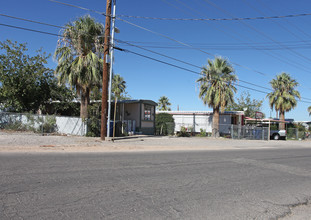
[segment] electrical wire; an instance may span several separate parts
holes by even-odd
[[[197,48],[190,45],[174,39],[166,35],[153,31],[149,29],[133,23],[123,19],[116,17],[116,19],[128,24],[136,27],[154,34],[176,42],[182,45],[190,48],[195,49],[204,53],[208,55],[213,56],[212,54],[200,49],[201,48]],[[105,15],[106,14],[93,10],[89,9],[74,5],[60,2],[58,1],[52,0],[48,0],[54,2],[68,6],[78,8],[84,10],[90,11],[101,15]],[[250,70],[253,72],[255,72],[261,75],[266,75],[260,71],[256,70],[253,69],[240,64],[235,63],[231,62],[237,66]],[[311,73],[311,71],[305,69],[303,71]],[[296,66],[296,68],[302,68],[298,65],[294,65]],[[287,64],[292,65],[290,62],[286,62]],[[276,56],[275,58],[277,58]]]
[[[271,52],[269,53],[266,51],[262,50],[258,47],[256,47],[253,45],[249,43],[246,44],[248,45],[254,49],[259,51],[280,61],[289,65],[293,66],[298,69],[311,73],[311,72],[308,67],[295,61],[292,61],[287,58],[281,54],[275,55],[274,56]],[[222,24],[219,24],[225,28],[222,28],[222,29],[217,26],[213,26],[213,28],[219,31],[231,36],[233,38],[239,41],[243,41],[241,39],[245,38],[245,36],[243,36],[239,33],[234,30],[231,29],[229,33],[223,30],[227,30],[231,28],[230,27],[228,28]],[[193,11],[197,14],[201,14],[201,13],[191,7],[183,2],[182,2],[179,0],[174,0],[178,3],[182,5],[188,9],[188,10]],[[247,40],[253,43],[253,40],[249,38]],[[204,21],[206,24],[211,25],[209,22]],[[234,33],[239,37],[237,37],[231,34]],[[166,3],[167,3],[167,1],[163,1]],[[187,14],[189,14],[188,11]]]
[[[113,47],[116,49],[125,52],[131,53],[157,62],[171,66],[186,71],[193,73],[197,75],[201,75],[201,74],[195,71],[182,67],[157,59],[144,55],[138,53],[125,49],[124,49],[117,47]],[[60,36],[60,35],[47,32],[40,31],[32,29],[9,25],[3,24],[0,23],[0,25],[15,28],[30,31],[38,33],[50,35],[55,36]],[[237,84],[235,85],[237,86],[259,92],[266,94],[268,94],[266,92],[248,87]],[[265,89],[270,90],[269,88],[261,86],[239,79],[239,81],[248,84]],[[300,102],[311,103],[311,102],[307,102],[302,100],[300,100]],[[196,66],[191,64],[191,65],[196,67],[200,68],[202,67]],[[178,61],[179,60],[174,58],[174,60]],[[185,63],[187,62],[182,61],[181,62]],[[165,55],[165,56],[169,58],[169,57]],[[305,99],[307,98],[302,98]]]
[[[172,57],[166,55],[150,50],[146,49],[143,47],[131,44],[124,41],[115,39],[116,42],[125,43],[131,46],[134,46],[141,49],[145,50],[149,52],[154,53],[161,56],[177,61],[185,64],[190,65],[197,68],[202,69],[202,67],[195,65],[189,63]],[[247,84],[264,89],[271,91],[273,91],[273,89],[262,86],[239,79],[240,82]],[[302,99],[311,100],[310,98],[307,98],[301,97]],[[193,73],[193,71],[187,69],[185,70]],[[142,56],[143,56],[146,58],[144,55],[139,55]],[[196,74],[198,73],[196,72],[195,72]],[[154,60],[157,61],[159,60]],[[124,52],[124,49],[123,50]]]
[[[146,28],[133,23],[125,20],[124,19],[116,18],[117,19],[124,22],[141,29],[149,32],[163,37],[176,42],[183,45],[189,47],[194,48],[196,48],[192,46],[182,42],[174,39],[170,37],[163,34],[159,33],[156,32]],[[101,13],[94,10],[89,9],[85,9],[85,8],[68,4],[53,0],[48,0],[51,1],[66,5],[73,7],[79,8],[85,10],[91,11],[102,15],[106,15],[103,13]],[[259,71],[251,69],[251,68],[235,63],[231,62],[237,66],[239,66],[250,70],[254,72],[256,72],[262,75],[266,75],[265,74]],[[211,55],[211,54],[198,48],[196,49],[206,54]],[[176,66],[175,64],[174,66]],[[185,69],[184,67],[183,69]]]
[[[124,52],[131,53],[138,56],[155,61],[163,64],[171,66],[176,68],[181,69],[188,72],[194,73],[194,74],[202,76],[202,74],[195,71],[172,64],[158,59],[153,58],[149,56],[138,53],[135,52],[127,49],[125,49],[118,47],[113,47],[117,50]],[[270,94],[264,91],[248,87],[235,83],[235,85],[239,87],[248,89],[254,91],[266,94]],[[249,83],[248,82],[240,80],[239,81],[248,83],[249,84],[251,84],[255,86],[262,87],[260,88],[268,89],[268,88],[256,85],[256,84]],[[307,103],[311,104],[311,102],[302,100],[297,100],[300,102]],[[270,89],[269,90],[273,91],[274,90]],[[303,99],[305,99],[304,97]]]
[[[295,33],[285,26],[279,23],[278,21],[274,20],[273,21],[276,25],[280,27],[284,30],[289,33],[296,38],[302,41],[306,44],[308,44],[308,42],[306,41],[299,35]],[[252,5],[248,1],[244,0],[242,0],[247,6],[260,13],[263,15],[265,15],[265,13]]]
[[[117,15],[116,17],[134,18],[139,19],[143,19],[162,20],[185,21],[228,21],[247,20],[260,20],[271,19],[290,18],[299,17],[310,16],[311,14],[311,13],[302,13],[300,14],[294,14],[275,16],[271,16],[251,17],[244,17],[240,18],[236,17],[232,18],[166,18],[154,17],[142,16],[122,15]],[[69,6],[85,10],[106,16],[106,14],[105,13],[90,9],[75,5],[62,2],[54,0],[49,0],[49,1]],[[108,15],[111,16],[112,18],[112,15]]]
[[[95,10],[90,9],[75,5],[67,3],[62,2],[55,0],[47,0],[49,1],[64,5],[80,9],[88,11],[102,15],[106,16],[106,14]],[[111,14],[110,16],[112,17]]]
[[[200,67],[187,62],[171,57],[164,54],[159,53],[145,48],[144,47],[132,44],[125,41],[120,40],[116,39],[114,40],[117,42],[127,44],[127,45],[139,48],[146,51],[159,55],[173,60],[177,61],[181,63],[186,64],[193,67],[202,68]]]
[[[25,21],[34,23],[48,26],[52,27],[61,28],[61,29],[65,27],[46,23],[42,22],[34,21],[35,20],[26,19],[18,17],[8,15],[4,14],[0,14],[0,16],[11,18],[13,19]]]
[[[306,60],[310,62],[311,60],[310,58],[303,55],[283,45],[279,42],[275,40],[274,39],[263,32],[254,27],[254,26],[247,23],[242,20],[237,20],[241,23],[252,30],[277,44],[288,49],[291,53],[295,54],[295,55],[305,59]],[[208,4],[221,11],[225,14],[230,15],[228,16],[234,17],[231,13],[227,11],[220,7],[210,0],[203,0]]]
[[[6,24],[0,23],[1,26],[4,26],[12,28],[24,30],[38,33],[50,35],[54,36],[61,37],[61,35],[48,32],[36,30],[34,29],[26,28],[12,25],[8,25]]]
[[[247,45],[235,44],[237,45],[220,45],[202,44],[197,44],[199,43],[195,44],[198,45],[201,49],[218,50],[254,50],[254,48]],[[191,48],[187,48],[174,44],[174,45],[161,42],[134,42],[132,41],[134,43],[142,44],[145,48],[149,48],[170,49],[193,49]],[[272,46],[268,45],[262,45],[261,47],[256,49],[257,50],[283,50],[286,48],[281,48],[277,46],[273,45]],[[302,44],[288,44],[288,47],[295,49],[310,49],[311,45],[307,46]],[[189,43],[189,44],[194,45],[194,44]],[[127,42],[131,42],[131,41],[127,41]]]
[[[65,28],[64,26],[60,26],[52,24],[36,21],[19,17],[11,16],[12,15],[2,14],[0,12],[0,16],[6,17],[18,20],[34,23],[52,27],[60,28],[61,29]],[[254,47],[246,48],[241,47],[240,48],[241,44],[232,45],[233,46],[240,46],[237,48],[228,48],[228,46],[231,46],[231,44],[222,44],[222,46],[218,47],[213,44],[214,47],[209,46],[207,49],[215,49],[222,50],[220,49],[231,50],[236,50],[247,49],[251,49]],[[260,48],[257,49],[260,50],[280,50],[285,48],[278,48],[280,47],[275,48],[271,48],[271,45],[269,45],[269,48],[264,48],[262,44],[271,44],[271,42],[267,42],[263,43],[252,43],[255,44],[261,44]],[[309,48],[304,45],[299,44],[292,45],[292,44],[287,46],[298,49],[299,48],[304,49]],[[170,49],[168,48],[176,49],[181,48],[183,47],[172,46],[162,47],[150,46],[146,46],[144,47],[159,48],[165,48]],[[293,41],[288,43],[299,43],[301,42],[311,44],[311,42],[308,42],[304,40],[300,40],[302,41]],[[161,43],[159,42],[138,42],[140,43],[151,43],[149,44],[157,43]],[[223,46],[226,48],[221,48]],[[286,43],[288,42],[284,42],[283,44]],[[138,43],[137,42],[133,42],[136,43]],[[201,46],[200,46],[201,48],[203,47]]]
[[[311,14],[311,13],[305,13],[301,14],[294,14],[288,15],[274,16],[270,16],[250,17],[244,17],[240,18],[236,17],[232,18],[167,18],[142,16],[122,15],[117,15],[116,17],[132,18],[139,19],[159,20],[170,21],[229,21],[248,20],[259,20],[272,19],[291,18],[297,17],[310,16]]]
[[[311,35],[306,32],[302,29],[300,28],[296,25],[289,21],[288,20],[286,17],[285,19],[282,19],[285,21],[290,25],[295,28],[309,38],[311,37]],[[256,0],[260,5],[261,3],[261,6],[267,9],[273,13],[277,12],[276,11],[267,6],[262,0]]]

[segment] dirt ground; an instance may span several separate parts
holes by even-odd
[[[132,152],[143,151],[197,150],[224,150],[251,149],[274,148],[283,148],[300,147],[311,148],[311,143],[310,139],[301,141],[272,141],[250,140],[236,140],[221,138],[217,139],[211,138],[205,138],[193,137],[189,138],[173,137],[140,136],[134,136],[127,138],[120,138],[114,141],[101,141],[100,138],[83,137],[75,136],[57,136],[53,135],[43,136],[38,134],[23,132],[12,132],[0,130],[0,152],[82,152],[121,152],[128,151]]]

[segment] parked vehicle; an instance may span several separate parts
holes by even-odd
[[[270,130],[270,139],[276,140],[280,140],[283,139],[281,140],[286,140],[286,130]]]

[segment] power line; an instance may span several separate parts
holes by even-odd
[[[132,53],[132,54],[145,58],[161,63],[167,65],[180,69],[184,70],[188,72],[194,73],[194,74],[202,76],[202,74],[195,71],[193,71],[189,69],[181,67],[177,65],[172,64],[158,59],[153,58],[149,56],[138,53],[125,49],[124,49],[117,47],[113,47],[117,50],[124,52]],[[264,91],[248,87],[235,83],[235,85],[239,87],[248,89],[254,91],[262,93],[267,95],[268,93]],[[248,83],[248,84],[252,84],[252,85],[260,87],[265,89],[269,89],[268,88],[259,86],[258,85],[246,82],[246,81],[239,80],[239,81]],[[304,103],[307,103],[311,104],[311,102],[301,100],[297,100]],[[269,90],[271,90],[270,88]]]
[[[301,57],[310,62],[311,60],[311,59],[289,48],[283,45],[279,42],[275,40],[263,32],[259,30],[253,26],[247,23],[242,20],[240,20],[238,21],[254,31],[268,39],[281,46],[282,47],[284,47],[297,56]],[[234,17],[231,13],[225,10],[217,5],[213,2],[209,0],[203,0],[206,2],[210,5],[214,7],[223,12],[223,13],[228,15]]]
[[[65,27],[46,23],[36,21],[28,19],[26,19],[18,17],[8,15],[4,14],[0,14],[0,16],[11,18],[13,19],[25,21],[34,23],[48,26],[52,27],[61,28],[61,29]]]
[[[144,55],[128,50],[119,48],[120,47],[115,47],[115,49],[125,52],[127,52],[155,61],[164,64],[180,69],[193,73],[197,75],[201,75],[201,74],[195,71],[169,63],[164,61],[159,60],[148,56]],[[33,32],[50,35],[55,36],[62,36],[60,35],[51,33],[32,29],[15,26],[3,24],[0,23],[0,25],[8,27],[20,29]],[[269,94],[263,91],[251,88],[237,84],[235,85],[237,86],[259,92],[266,94]],[[261,86],[239,79],[239,81],[248,84],[258,87],[270,90],[269,88]],[[300,102],[309,103],[311,103],[311,102],[308,102],[300,100]],[[202,68],[198,66],[197,66],[195,67]],[[304,99],[308,99],[306,98],[301,98]],[[177,60],[176,58],[175,60]],[[185,61],[184,63],[186,63]],[[193,66],[195,66],[194,64]]]
[[[161,56],[177,61],[185,64],[190,65],[197,68],[202,69],[202,67],[195,65],[189,63],[172,57],[166,55],[150,50],[146,49],[143,47],[131,44],[124,41],[119,40],[115,40],[118,42],[125,43],[131,46],[135,46],[136,47]],[[249,82],[244,80],[239,79],[240,82],[254,86],[259,88],[266,89],[266,90],[273,91],[273,89],[262,86],[252,83]],[[149,59],[153,59],[153,60],[157,61],[159,60],[149,57],[140,54],[139,56],[142,56]],[[198,74],[198,73],[188,69],[182,69],[193,73]],[[302,99],[311,100],[310,98],[307,98],[301,97]],[[137,55],[139,54],[134,53]],[[125,51],[124,48],[123,51]],[[132,50],[131,53],[133,53]],[[162,60],[161,63],[163,63]],[[164,63],[167,64],[167,62]],[[174,67],[176,66],[175,64]],[[201,75],[200,73],[199,75]]]
[[[174,58],[151,50],[146,49],[143,47],[132,44],[121,40],[116,40],[117,42],[124,43],[128,45],[136,47],[152,53],[168,58],[179,62],[182,63],[192,66],[197,68],[202,69],[202,67],[186,62],[179,59]],[[254,84],[243,80],[238,79],[240,80],[238,81],[248,84],[261,88],[269,90],[273,90],[272,89],[265,87]]]
[[[102,15],[106,15],[105,16],[107,15],[105,13],[90,9],[75,5],[62,2],[54,0],[49,0],[49,1],[64,5],[80,9],[88,11]],[[109,16],[111,16],[110,14]]]
[[[149,57],[145,55],[139,54],[132,51],[127,50],[116,47],[114,48],[125,52],[133,53],[133,54],[147,58],[161,63],[175,67],[180,69],[200,75],[200,73],[196,72],[186,68],[180,67],[176,65],[163,61],[153,58]],[[0,25],[13,28],[29,31],[38,33],[50,35],[59,37],[60,35],[48,32],[41,31],[33,29],[25,28],[17,26],[9,25],[0,23]],[[193,66],[201,69],[201,67],[199,66],[194,65],[177,59],[149,50],[147,50],[147,51],[155,53],[159,55],[166,56],[164,57],[170,58],[176,61],[177,61]],[[239,81],[259,87],[267,89],[267,88],[250,83],[242,80],[239,80]],[[145,48],[141,47],[131,44],[127,43],[130,45],[138,47],[142,49],[144,49]],[[118,40],[115,41],[117,41],[126,43],[126,42]]]
[[[189,47],[197,50],[209,55],[213,55],[205,51],[198,48],[196,48],[190,45],[180,41],[174,39],[166,35],[153,31],[149,29],[133,23],[120,18],[115,18],[117,19],[131,25],[136,27],[154,34],[168,39],[172,41],[176,42],[187,47]],[[51,1],[56,2],[62,4],[73,7],[79,8],[85,10],[91,11],[99,14],[104,15],[104,14],[94,10],[88,9],[82,7],[64,3],[53,0],[48,0]],[[254,72],[258,73],[262,75],[266,75],[265,74],[261,72],[250,68],[236,63],[232,62],[232,64],[248,69]],[[166,63],[168,62],[161,61],[159,62]],[[139,55],[141,56],[148,57],[144,55],[143,55]],[[172,64],[168,64],[170,65],[177,66],[173,64]],[[187,68],[183,68],[181,69],[185,69]],[[118,49],[120,49],[119,47]],[[136,55],[138,55],[137,53]],[[153,57],[152,59],[154,59]]]
[[[285,50],[285,48],[276,47],[276,46],[263,45],[259,48],[256,48],[256,49],[252,46],[235,45],[229,46],[231,45],[225,46],[227,45],[210,45],[210,46],[202,44],[200,47],[201,49],[218,50],[257,50],[259,51],[264,50],[268,51],[277,50]],[[158,45],[156,45],[148,44],[148,42],[144,43],[145,42],[140,42],[145,48],[149,48],[168,49],[194,49],[192,48],[187,48],[177,45],[167,45],[165,44],[156,46]],[[288,45],[289,48],[296,49],[310,49],[311,47],[311,45],[307,46],[307,45],[298,44]],[[131,41],[126,41],[129,42]]]
[[[289,21],[287,20],[289,19],[284,19],[284,21],[285,21],[290,25],[292,26],[305,35],[309,38],[311,37],[311,35],[307,33],[302,29],[300,28],[296,25]],[[261,1],[263,0],[258,0],[256,1],[260,4],[265,8],[266,8],[273,13],[277,12],[276,11],[267,6],[264,2]]]
[[[228,21],[249,20],[258,20],[273,19],[288,18],[301,17],[310,16],[311,14],[311,13],[301,13],[299,14],[280,15],[278,16],[270,16],[250,17],[244,17],[238,18],[240,17],[228,18],[169,18],[153,17],[143,16],[123,15],[116,15],[116,19],[118,17],[133,18],[142,19],[163,20],[184,21]],[[94,10],[87,8],[71,4],[58,1],[54,0],[49,0],[49,1],[73,7],[84,10],[107,16],[106,15],[105,13]],[[111,17],[113,16],[111,15],[107,15]]]
[[[190,45],[174,39],[166,35],[153,31],[149,29],[133,23],[123,19],[117,17],[116,19],[117,19],[131,25],[146,31],[154,34],[165,38],[178,43],[184,46],[201,51],[201,52],[211,56],[215,56],[212,54],[200,49],[201,48],[197,48]],[[72,7],[78,8],[84,10],[90,11],[101,15],[105,15],[103,13],[93,10],[70,4],[64,3],[58,1],[52,0],[48,0],[50,1],[66,5]],[[232,62],[234,64],[237,66],[250,70],[257,73],[261,75],[266,75],[260,71],[247,67],[243,65]],[[299,65],[297,65],[296,68],[302,68]],[[287,64],[292,65],[288,61]],[[303,70],[307,72],[309,71],[307,70]],[[274,57],[278,59],[280,58]]]
[[[227,44],[223,43],[222,45],[218,47],[213,44],[211,45],[213,46],[207,46],[209,44],[206,44],[206,50],[207,49],[228,50],[255,49],[252,47],[241,47],[241,44]],[[6,17],[18,20],[34,23],[52,27],[60,28],[61,29],[65,28],[64,26],[60,26],[52,24],[36,21],[19,17],[12,16],[0,13],[0,16]],[[270,44],[273,42],[261,42],[256,43],[252,43],[261,45],[260,48],[257,48],[257,50],[281,50],[286,48],[281,48],[277,47],[272,49]],[[310,48],[304,44],[291,44],[287,46],[293,48],[297,49],[302,48],[300,49],[305,49]],[[183,47],[173,46],[146,46],[146,45],[143,47],[156,48],[177,49],[179,49]],[[304,43],[308,43],[308,41],[302,40],[303,41],[298,41],[282,42],[285,43],[298,43],[302,42]],[[161,43],[159,42],[133,42],[136,43],[142,43],[159,44]],[[202,45],[205,45],[205,44],[200,44],[202,49]],[[234,48],[230,48],[231,45]],[[269,44],[267,45],[262,45],[263,44]],[[226,48],[221,48],[224,47]]]
[[[180,69],[196,74],[199,75],[201,74],[197,72],[183,67],[178,66],[174,64],[169,63],[158,59],[154,58],[141,54],[125,49],[124,49],[117,47],[113,47],[117,50],[119,50],[125,52],[131,53],[151,60],[164,64]]]
[[[300,37],[300,35],[295,33],[285,26],[281,24],[275,20],[272,21],[276,24],[276,25],[280,27],[289,33],[293,36],[297,38],[307,44],[308,44],[308,42],[304,40],[304,39]],[[244,0],[242,0],[244,3],[254,10],[262,14],[263,15],[265,15],[263,11],[257,8],[252,5],[248,1]]]
[[[235,43],[223,42],[225,43],[197,43],[199,42],[193,43],[191,43],[187,42],[192,45],[207,46],[242,46],[246,44],[246,45],[248,44],[247,42]],[[159,44],[163,45],[164,44],[171,45],[173,44],[168,42],[150,41],[126,41],[129,42],[133,43],[150,44]],[[261,47],[263,46],[267,46],[275,44],[272,42],[253,42],[253,44],[255,44]],[[293,45],[294,44],[304,43],[304,41],[284,41],[280,43]],[[311,40],[307,42],[311,43]],[[173,45],[175,45],[174,43]]]
[[[50,35],[54,36],[61,37],[61,35],[48,32],[36,30],[34,29],[26,28],[17,26],[4,24],[0,23],[1,26],[4,26],[12,28],[24,30],[38,33]]]
[[[307,72],[311,73],[311,72],[308,67],[307,67],[302,64],[300,64],[295,61],[289,61],[288,58],[287,58],[281,54],[280,54],[276,56],[266,51],[260,49],[260,47],[256,47],[249,43],[246,43],[250,46],[255,49],[282,62],[295,67],[304,71]],[[218,27],[213,26],[213,28],[219,30],[219,31],[231,36],[239,41],[242,41],[239,39],[245,38],[245,36],[243,36],[239,33],[237,32],[233,29],[229,34],[223,30],[227,30],[229,28],[224,28],[222,29]],[[175,0],[177,3],[181,4],[189,10],[193,11],[197,14],[201,14],[200,12],[192,8],[183,2],[182,2],[179,0]],[[209,22],[205,21],[203,21],[209,25],[211,25]],[[237,37],[231,34],[234,33],[238,36],[239,37]],[[251,42],[253,42],[252,38],[248,40]],[[163,1],[166,3],[171,5],[171,4],[166,1]],[[190,12],[183,12],[188,14]],[[225,25],[221,24],[219,25],[223,26]],[[176,7],[176,5],[174,5],[172,6]]]
[[[140,19],[159,20],[179,21],[230,21],[249,20],[258,20],[273,19],[288,18],[301,17],[306,16],[310,16],[311,14],[311,13],[305,13],[301,14],[295,14],[276,16],[271,16],[251,17],[244,17],[240,18],[236,17],[232,18],[167,18],[142,16],[122,15],[117,15],[117,17],[131,18]]]
[[[202,67],[197,66],[187,62],[171,57],[157,52],[147,49],[143,47],[132,44],[131,43],[120,40],[115,39],[115,41],[122,43],[124,43],[130,46],[136,47],[149,52],[165,57],[171,59],[182,63],[185,64],[195,67],[200,68]]]
[[[130,45],[131,46],[133,46],[147,51],[164,57],[180,62],[197,68],[202,69],[202,67],[186,62],[179,59],[174,58],[157,52],[150,50],[146,49],[143,47],[132,44],[129,43],[124,41],[118,40],[115,41],[123,43]],[[270,89],[269,88],[257,85],[243,80],[238,80],[244,83],[252,85],[257,87],[262,88],[269,90],[272,90]]]

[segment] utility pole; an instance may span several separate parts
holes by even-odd
[[[106,16],[104,38],[104,48],[103,73],[102,94],[102,99],[101,120],[101,140],[105,140],[106,135],[107,131],[107,117],[110,117],[110,115],[107,116],[108,98],[108,76],[109,66],[108,62],[109,50],[110,35],[111,17],[111,10],[112,0],[107,0],[106,7]]]
[[[112,19],[112,27],[110,43],[110,60],[109,79],[109,85],[108,90],[109,88],[108,97],[108,115],[110,116],[111,114],[111,97],[112,89],[113,71],[114,53],[114,35],[116,30],[115,25],[116,4],[116,0],[113,0]],[[110,117],[107,118],[107,137],[109,137],[111,136],[110,129]],[[114,112],[114,123],[113,128],[115,125],[115,116],[116,112]],[[116,107],[116,102],[115,105]],[[114,139],[114,134],[113,137]],[[113,130],[115,130],[114,128]],[[118,34],[118,31],[117,32]]]

